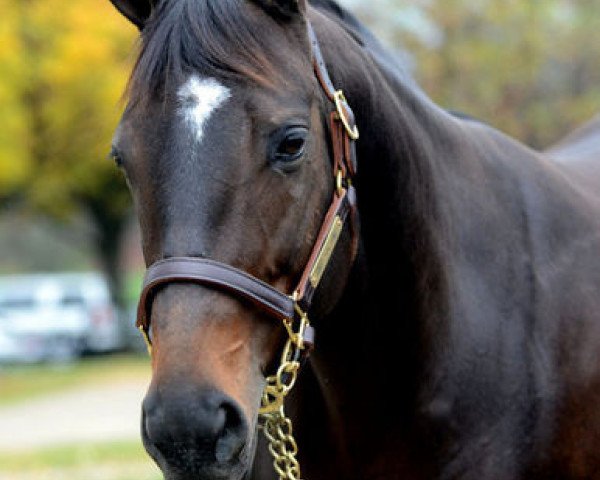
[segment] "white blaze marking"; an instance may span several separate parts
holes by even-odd
[[[230,90],[213,78],[201,78],[196,75],[192,75],[186,83],[181,86],[178,92],[178,97],[181,104],[180,112],[190,128],[194,131],[196,139],[199,143],[202,140],[204,127],[213,112],[225,102],[231,95]]]

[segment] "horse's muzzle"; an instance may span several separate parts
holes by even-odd
[[[155,460],[168,480],[216,480],[241,478],[248,467],[249,458],[248,451],[248,426],[241,409],[233,399],[214,389],[188,387],[183,390],[174,388],[164,390],[156,388],[151,389],[144,400],[142,410],[142,437],[147,451]]]

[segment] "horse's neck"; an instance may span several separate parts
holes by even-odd
[[[343,88],[356,115],[361,137],[357,143],[359,169],[356,181],[360,214],[362,247],[354,277],[350,282],[348,298],[342,305],[355,304],[344,314],[353,319],[352,332],[360,342],[348,342],[349,350],[358,347],[376,351],[375,355],[364,360],[375,365],[388,355],[396,357],[394,364],[399,365],[398,356],[409,356],[414,348],[401,348],[397,342],[414,343],[416,318],[442,306],[444,282],[443,276],[444,238],[440,235],[444,228],[443,199],[438,196],[437,176],[451,167],[452,160],[460,157],[460,149],[464,148],[464,136],[459,122],[437,107],[408,81],[381,63],[380,51],[370,52],[342,33],[325,29],[318,33],[336,86]],[[372,349],[365,337],[373,330],[377,330],[371,340],[390,344]],[[341,324],[350,325],[347,318]]]
[[[472,130],[478,127],[454,118],[436,106],[394,69],[387,67],[378,52],[368,52],[346,37],[324,30],[319,33],[334,82],[343,89],[357,116],[361,137],[357,143],[359,166],[357,188],[361,226],[361,252],[345,297],[336,311],[319,331],[319,346],[313,360],[317,377],[321,379],[331,415],[338,417],[338,423],[345,423],[344,415],[353,415],[354,425],[361,421],[360,410],[371,412],[361,417],[365,423],[355,427],[363,435],[380,435],[385,429],[396,431],[401,428],[408,432],[423,388],[423,379],[429,377],[427,357],[440,346],[426,343],[432,338],[444,342],[443,331],[448,329],[450,303],[448,289],[451,282],[448,264],[453,248],[449,233],[457,217],[461,194],[473,202],[484,201],[486,192],[478,187],[468,192],[449,183],[471,169],[478,170],[484,183],[489,173],[484,158],[480,158]],[[523,147],[508,142],[507,147],[522,151]],[[494,133],[483,133],[483,138],[490,134],[490,144],[494,143]],[[402,395],[390,393],[399,385]]]
[[[361,136],[357,143],[359,165],[356,183],[361,224],[361,248],[345,294],[332,315],[318,324],[317,347],[311,359],[313,373],[308,395],[299,395],[312,421],[318,418],[318,433],[309,436],[314,450],[331,451],[328,461],[332,468],[352,468],[354,473],[322,475],[313,472],[306,478],[434,478],[434,473],[422,471],[441,458],[421,434],[434,436],[438,429],[452,430],[463,415],[470,428],[485,417],[493,426],[505,420],[506,407],[533,402],[552,393],[553,378],[547,374],[554,359],[550,347],[567,329],[578,329],[581,321],[560,323],[562,317],[571,320],[577,301],[560,302],[558,292],[542,284],[569,285],[573,278],[597,278],[589,261],[598,249],[598,199],[585,192],[566,169],[543,159],[539,155],[485,125],[455,118],[438,108],[394,68],[386,66],[387,56],[366,42],[362,48],[340,28],[316,15],[314,24],[335,85],[343,89],[355,113]],[[581,318],[595,311],[591,297],[569,290],[581,303]],[[528,408],[511,412],[514,426],[531,422]],[[486,395],[491,410],[471,415],[468,406],[485,404],[480,395]],[[555,267],[558,252],[561,260],[577,277],[565,276]],[[499,372],[512,383],[487,382]],[[543,372],[536,370],[537,354],[544,358]],[[482,429],[482,439],[496,435]]]

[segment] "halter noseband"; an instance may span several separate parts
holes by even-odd
[[[320,229],[306,266],[292,295],[285,294],[259,279],[230,265],[209,259],[186,257],[177,257],[160,260],[149,267],[146,273],[139,302],[136,323],[142,333],[151,353],[151,341],[149,333],[152,300],[158,287],[175,282],[193,283],[220,290],[248,301],[272,318],[281,321],[287,332],[288,338],[283,350],[279,367],[275,375],[267,377],[259,412],[263,419],[262,429],[269,442],[269,447],[274,459],[273,465],[281,480],[300,480],[300,467],[295,457],[298,449],[292,434],[292,424],[285,414],[283,405],[285,397],[294,386],[300,366],[300,360],[314,345],[314,330],[309,321],[307,313],[312,305],[313,296],[329,263],[347,219],[356,215],[356,194],[351,182],[357,171],[355,143],[359,136],[354,115],[342,91],[335,89],[328,73],[317,38],[307,19],[307,26],[311,46],[314,72],[327,97],[335,106],[329,117],[335,187],[332,201]]]

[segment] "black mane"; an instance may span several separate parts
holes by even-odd
[[[277,73],[270,61],[277,47],[264,32],[265,26],[261,17],[249,14],[248,0],[173,0],[160,2],[146,24],[142,33],[140,53],[130,81],[129,92],[132,102],[161,96],[168,91],[168,84],[178,85],[191,72],[201,72],[207,75],[216,75],[227,78],[243,76],[252,78],[260,83],[268,83]],[[338,21],[361,43],[368,42],[375,38],[357,19],[333,0],[312,0],[310,4]]]
[[[141,50],[130,81],[129,92],[133,101],[164,94],[171,82],[178,83],[187,75],[193,72],[214,73],[227,77],[246,75],[257,77],[267,76],[272,73],[272,66],[268,60],[270,51],[275,47],[267,42],[268,36],[264,35],[264,25],[260,25],[255,17],[243,14],[245,0],[174,0],[160,2],[144,27],[141,38]]]

